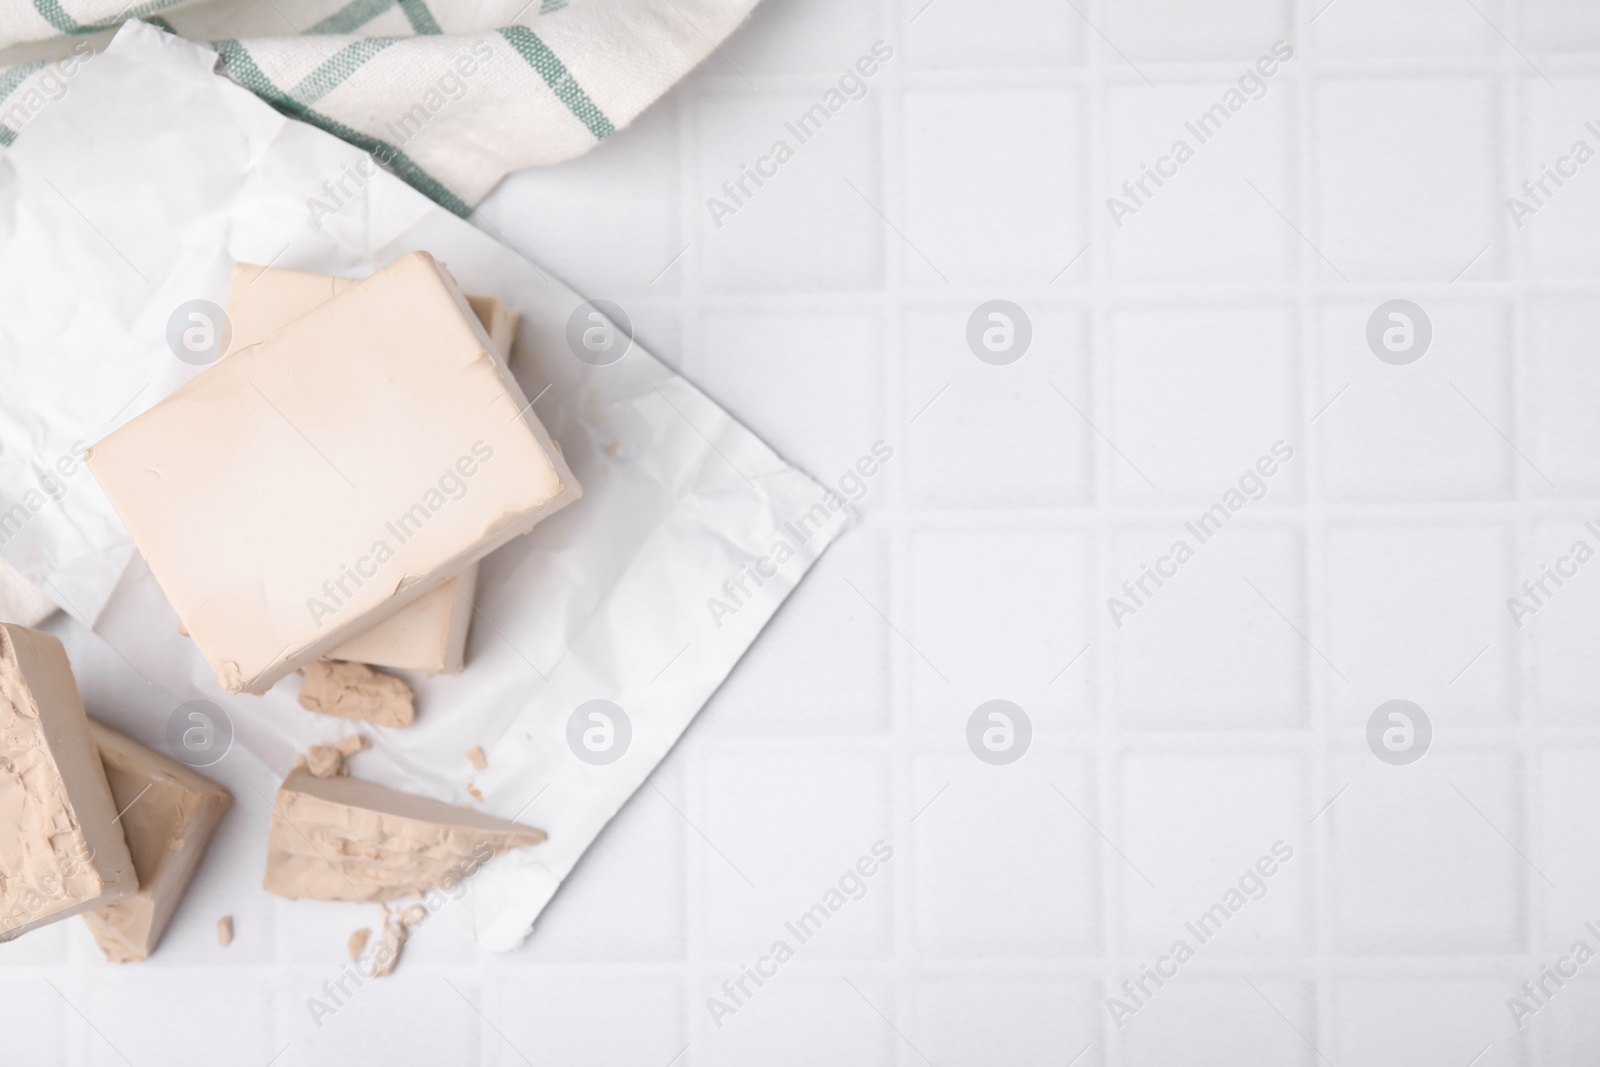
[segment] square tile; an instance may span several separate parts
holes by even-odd
[[[1158,0],[1125,0],[1105,7],[1103,13],[1105,37],[1133,61],[1191,61],[1237,59],[1251,59],[1268,52],[1274,42],[1291,35],[1288,24],[1289,6],[1275,0],[1220,0],[1202,5],[1176,5]],[[1117,61],[1114,52],[1101,58],[1108,64]]]
[[[1508,530],[1464,521],[1437,525],[1331,525],[1325,539],[1329,617],[1326,638],[1310,635],[1326,657],[1322,678],[1332,689],[1337,719],[1348,726],[1362,726],[1377,706],[1394,698],[1418,703],[1431,717],[1436,732],[1458,725],[1510,724],[1518,719],[1513,674],[1517,658],[1504,598],[1513,586],[1508,574],[1512,551]]]
[[[720,1067],[758,1063],[772,1067],[797,1067],[822,1063],[844,1067],[890,1067],[898,1062],[896,1046],[900,1044],[892,1022],[899,1013],[891,984],[863,978],[827,977],[803,973],[804,963],[790,962],[782,972],[783,980],[765,984],[730,1015],[721,1014],[703,1048],[691,1050],[696,1067],[703,1063]],[[703,982],[705,999],[726,997],[719,986],[721,977]]]
[[[1600,12],[1579,0],[1526,0],[1522,5],[1522,23],[1526,39],[1540,48],[1555,51],[1579,51],[1600,48]]]
[[[888,605],[887,550],[880,536],[857,530],[832,545],[763,631],[763,638],[748,651],[697,717],[695,730],[720,734],[763,735],[864,734],[886,731],[890,716],[890,642],[896,639],[872,606]]]
[[[1092,953],[1100,943],[1098,860],[1100,839],[1088,819],[1100,824],[1089,766],[1082,758],[1031,752],[1019,763],[1004,767],[983,766],[972,755],[916,758],[912,787],[916,797],[936,797],[915,819],[908,865],[913,867],[915,940],[923,958],[1033,958]]]
[[[911,67],[947,71],[979,69],[1015,69],[1021,67],[1058,67],[1081,62],[1087,24],[1070,6],[1047,0],[914,0],[902,6],[907,24],[902,30]]]
[[[978,359],[968,345],[967,332],[971,316],[958,309],[911,309],[903,319],[903,343],[907,385],[903,405],[909,416],[907,460],[913,504],[922,507],[968,510],[989,507],[1042,507],[1082,505],[1090,497],[1093,473],[1093,430],[1079,412],[1090,412],[1087,328],[1079,311],[1037,306],[1023,309],[1033,335],[1028,349],[1017,362],[997,366]]]
[[[1138,503],[1159,501],[1213,505],[1281,440],[1294,453],[1306,439],[1299,404],[1296,354],[1299,347],[1294,313],[1283,307],[1145,308],[1114,311],[1111,322],[1111,423],[1104,429],[1118,453],[1112,482],[1118,499]],[[1270,484],[1274,503],[1297,503],[1301,493],[1303,461],[1285,462]]]
[[[66,1067],[70,1048],[82,1043],[67,1037],[71,1029],[82,1030],[89,1040],[98,1040],[57,993],[36,976],[0,979],[0,1001],[6,1005],[7,1027],[6,1041],[7,1053],[16,1063],[25,1063],[33,1067]]]
[[[702,830],[707,847],[696,849],[705,880],[705,953],[721,961],[746,960],[787,934],[798,939],[790,925],[806,935],[803,951],[807,960],[880,958],[892,951],[893,884],[900,863],[887,820],[890,786],[886,762],[870,752],[830,746],[799,748],[742,742],[716,745],[700,760],[701,802],[685,813]],[[892,856],[854,867],[882,839]]]
[[[1455,977],[1437,974],[1413,979],[1343,979],[1335,984],[1331,1041],[1323,1045],[1333,1063],[1358,1063],[1375,1067],[1414,1067],[1419,1064],[1467,1063],[1477,1057],[1475,1067],[1507,1067],[1528,1062],[1521,1041],[1508,1025],[1503,1001],[1515,988],[1509,979]]]
[[[1534,1016],[1522,1016],[1530,1032],[1524,1040],[1531,1044],[1542,1039],[1547,1063],[1582,1063],[1600,1043],[1600,987],[1585,973],[1580,981],[1570,983],[1537,1007]],[[1521,1001],[1533,1007],[1529,998],[1522,996]],[[1592,949],[1596,942],[1590,938],[1588,943]],[[1528,980],[1532,975],[1522,975],[1521,980]],[[1521,994],[1520,988],[1511,992]]]
[[[685,1013],[687,1001],[682,986],[675,980],[624,977],[619,975],[573,977],[553,975],[541,978],[514,976],[495,986],[492,1005],[483,1006],[494,1030],[485,1030],[486,1063],[521,1064],[524,1059],[550,1067],[579,1067],[599,1063],[669,1063],[689,1042]]]
[[[1257,977],[1228,979],[1188,976],[1180,969],[1178,977],[1159,988],[1131,1017],[1124,1017],[1121,1037],[1126,1067],[1229,1067],[1246,1062],[1305,1067],[1321,1062],[1306,1040],[1317,1042],[1313,988],[1298,981]],[[1113,991],[1125,1003],[1132,1003],[1125,995]]]
[[[1292,133],[1295,87],[1279,71],[1273,79],[1253,77],[1247,90],[1221,89],[1210,83],[1114,86],[1108,91],[1109,147],[1108,199],[1095,217],[1117,279],[1163,281],[1276,280],[1293,271],[1301,241],[1272,208],[1292,206],[1295,139]]]
[[[1520,769],[1512,758],[1499,755],[1431,752],[1415,764],[1399,767],[1386,765],[1364,751],[1337,759],[1333,766],[1336,798],[1319,819],[1328,823],[1334,940],[1338,952],[1390,956],[1403,954],[1464,955],[1514,954],[1523,951],[1526,927],[1524,887],[1531,872],[1523,855],[1530,847],[1523,832]]]
[[[94,973],[92,980],[56,981],[61,992],[78,1011],[68,1011],[65,1029],[92,1028],[83,1046],[88,1053],[80,1062],[97,1067],[126,1067],[127,1063],[159,1062],[177,1067],[209,1067],[218,1063],[265,1063],[282,1049],[275,1044],[270,1007],[272,980],[269,973],[205,972],[204,981],[182,981],[173,976],[160,979],[120,971]],[[184,1010],[179,1024],[172,1014],[174,1002],[181,1000]]]
[[[1592,841],[1597,830],[1596,812],[1600,812],[1600,749],[1572,746],[1564,750],[1543,752],[1538,758],[1538,805],[1542,814],[1538,840],[1529,856],[1559,889],[1543,893],[1543,921],[1536,926],[1540,935],[1534,948],[1545,955],[1569,948],[1575,940],[1583,939],[1600,952],[1600,937],[1586,926],[1591,922],[1600,928],[1600,913],[1592,904],[1594,887],[1600,886],[1600,856],[1584,842]]]
[[[761,92],[766,76],[794,74],[817,74],[819,92],[828,85],[826,78],[848,69],[860,55],[869,53],[874,42],[884,38],[879,5],[850,0],[781,0],[760,4],[720,48],[727,58],[711,55],[703,72],[728,77],[749,77]]]
[[[1523,134],[1513,184],[1509,191],[1501,224],[1511,240],[1525,246],[1530,274],[1551,279],[1591,276],[1600,271],[1600,255],[1582,235],[1600,223],[1600,167],[1591,166],[1600,141],[1582,109],[1592,109],[1600,93],[1600,79],[1564,76],[1559,91],[1532,76],[1523,83]]]
[[[1528,483],[1540,495],[1593,495],[1600,490],[1600,421],[1593,418],[1600,401],[1600,362],[1592,359],[1592,326],[1600,307],[1594,300],[1575,298],[1532,301],[1528,314],[1527,430],[1510,436],[1521,441],[1535,470]]]
[[[1305,760],[1295,755],[1193,755],[1133,753],[1121,760],[1119,785],[1120,820],[1106,829],[1137,870],[1125,869],[1120,877],[1123,944],[1129,953],[1153,960],[1182,940],[1200,957],[1286,955],[1309,946],[1313,875]]]
[[[860,100],[837,94],[835,111],[823,102],[829,85],[814,93],[710,94],[699,99],[697,170],[691,200],[701,207],[694,213],[694,230],[686,237],[699,256],[705,285],[713,292],[812,292],[872,290],[882,284],[885,232],[881,220],[861,197],[881,206],[877,106],[870,83],[864,81]]]
[[[709,309],[704,314],[698,369],[701,387],[741,423],[761,427],[761,438],[786,460],[801,467],[828,488],[837,488],[861,510],[879,507],[887,495],[886,484],[899,473],[892,459],[880,463],[862,493],[853,492],[853,479],[842,486],[840,480],[857,474],[862,457],[872,458],[874,443],[882,440],[892,455],[895,443],[884,424],[881,322],[874,314],[845,312],[804,314],[773,309]]]
[[[1183,525],[1130,527],[1116,531],[1116,571],[1106,608],[1113,621],[1116,705],[1121,726],[1134,729],[1287,728],[1304,724],[1307,705],[1304,572],[1304,550],[1300,534],[1292,529],[1237,523],[1201,539],[1202,530],[1192,522]],[[1265,486],[1265,478],[1249,484]]]
[[[916,91],[905,93],[905,208],[903,220],[879,204],[910,245],[900,250],[910,283],[922,286],[964,285],[1044,287],[1077,257],[1088,242],[1085,217],[1084,124],[1081,99],[1075,91],[1050,89],[976,90],[956,92]],[[852,215],[881,224],[864,204]]]
[[[1413,58],[1423,56],[1475,56],[1504,49],[1504,42],[1487,19],[1504,26],[1505,6],[1495,0],[1476,1],[1472,7],[1447,0],[1415,0],[1401,5],[1381,0],[1316,0],[1317,12],[1311,32],[1318,56]]]
[[[1518,649],[1530,658],[1533,672],[1527,695],[1534,710],[1547,721],[1564,726],[1591,727],[1600,722],[1600,664],[1593,651],[1600,640],[1600,566],[1591,566],[1600,550],[1600,519],[1590,520],[1546,521],[1533,524],[1530,543],[1517,562],[1515,585],[1506,589],[1507,631]]]
[[[1306,235],[1333,266],[1318,260],[1319,275],[1336,280],[1338,271],[1353,281],[1451,280],[1496,240],[1473,268],[1474,279],[1496,278],[1504,265],[1503,201],[1497,176],[1502,146],[1497,98],[1492,83],[1482,79],[1440,77],[1428,80],[1323,80],[1317,91],[1319,214],[1316,230]]]
[[[1418,344],[1420,320],[1404,310],[1379,313],[1383,305],[1334,304],[1323,309],[1319,318],[1316,424],[1325,487],[1336,499],[1356,501],[1477,500],[1506,498],[1515,491],[1515,466],[1522,462],[1502,435],[1513,432],[1511,344],[1506,309],[1492,304],[1431,303],[1422,309],[1432,339],[1419,361],[1404,366],[1386,363],[1372,352],[1366,334],[1373,317],[1400,342],[1409,327],[1411,344]]]
[[[1008,699],[1025,709],[1037,734],[1086,729],[1091,723],[1090,685],[1099,652],[1092,647],[1095,631],[1090,580],[1091,541],[1083,532],[1051,523],[1014,523],[1005,528],[940,525],[916,529],[909,538],[909,594],[901,600],[903,616],[884,608],[904,637],[896,636],[908,672],[916,727],[953,739],[963,737],[968,718],[979,705],[991,699]]]
[[[508,1025],[513,1013],[499,1014],[486,997],[481,983],[458,974],[420,974],[412,961],[403,959],[394,974],[356,987],[346,984],[347,993],[336,1004],[321,983],[338,977],[337,971],[300,968],[288,972],[276,987],[280,1034],[292,1047],[279,1063],[295,1067],[343,1063],[478,1063],[500,1040],[483,1020],[488,1014],[496,1027]],[[263,1063],[278,1050],[267,1050]],[[312,1003],[324,1005],[313,1015]],[[324,1008],[334,1004],[331,1015]]]
[[[1074,1063],[1074,1067],[1098,1067],[1103,1061],[1102,1021],[1099,999],[1092,987],[1052,978],[1010,972],[987,979],[930,977],[916,981],[912,991],[915,1003],[914,1027],[909,1032],[917,1047],[931,1062],[942,1064],[983,1064],[992,1067]]]

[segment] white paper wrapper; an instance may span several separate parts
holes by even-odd
[[[129,24],[17,141],[0,172],[0,282],[8,295],[0,326],[0,514],[23,502],[27,520],[5,534],[2,554],[178,700],[207,699],[227,709],[240,740],[276,770],[288,771],[296,751],[346,735],[353,724],[300,710],[293,677],[262,698],[222,694],[93,479],[81,466],[52,482],[45,473],[199,372],[173,355],[166,342],[167,320],[178,306],[197,297],[223,304],[235,260],[361,276],[412,249],[426,249],[448,264],[465,291],[499,296],[523,315],[512,369],[586,490],[583,499],[484,561],[467,671],[455,677],[417,678],[419,720],[404,731],[365,728],[376,749],[357,758],[360,775],[544,827],[548,842],[498,859],[473,878],[462,908],[481,946],[500,951],[516,946],[586,848],[661,759],[848,517],[840,501],[780,458],[693,387],[636,345],[617,364],[594,368],[574,357],[566,344],[567,320],[583,299],[502,245],[380,171],[367,179],[355,199],[314,227],[306,202],[329,180],[366,169],[360,150],[279,114],[213,71],[212,53],[141,24]],[[594,766],[569,747],[569,721],[582,703],[612,700],[631,724],[631,742],[616,762]],[[730,613],[715,619],[707,604],[731,578],[781,544],[794,554]],[[489,768],[474,775],[464,753],[480,744]]]

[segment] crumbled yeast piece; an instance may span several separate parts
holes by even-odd
[[[364,721],[387,727],[401,727],[411,724],[415,714],[413,689],[401,678],[377,672],[365,664],[337,661],[314,661],[304,667],[305,678],[298,699],[301,706],[310,711]]]
[[[372,978],[386,976],[392,973],[398,962],[402,950],[409,938],[413,929],[427,919],[427,911],[421,904],[412,904],[391,915],[387,905],[382,905],[383,919],[378,945],[374,950],[370,968]]]
[[[347,949],[349,957],[352,962],[357,962],[365,949],[371,936],[371,930],[367,928],[362,928],[352,932],[347,941]]]
[[[345,759],[357,752],[364,750],[368,745],[365,737],[354,733],[333,745],[325,746],[310,746],[304,758],[304,765],[309,773],[318,778],[326,778],[348,775],[349,769]]]

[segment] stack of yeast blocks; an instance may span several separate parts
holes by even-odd
[[[582,490],[506,366],[515,317],[493,300],[469,300],[429,254],[416,251],[361,281],[242,266],[236,273],[228,307],[234,342],[223,359],[93,446],[85,459],[223,690],[260,694],[305,663],[322,657],[435,671],[459,670],[478,560],[579,497]]]
[[[107,958],[117,963],[145,959],[154,950],[195,872],[218,823],[233,803],[230,794],[215,782],[88,719],[63,647],[55,637],[16,625],[0,624],[0,940],[6,940],[80,912]]]
[[[328,659],[433,673],[458,673],[463,667],[479,567],[474,562],[441,586],[328,652]],[[277,330],[355,285],[355,279],[240,263],[234,267],[227,308],[231,329],[230,353],[260,343]],[[519,315],[494,297],[466,295],[467,303],[504,363],[511,362]]]

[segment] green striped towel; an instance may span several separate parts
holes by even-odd
[[[575,158],[629,122],[714,49],[736,27],[758,0],[0,0],[0,146],[9,145],[33,116],[70,90],[71,78],[89,62],[123,19],[140,18],[187,38],[211,42],[223,72],[288,115],[316,125],[369,151],[378,162],[447,208],[464,215],[510,171]]]

